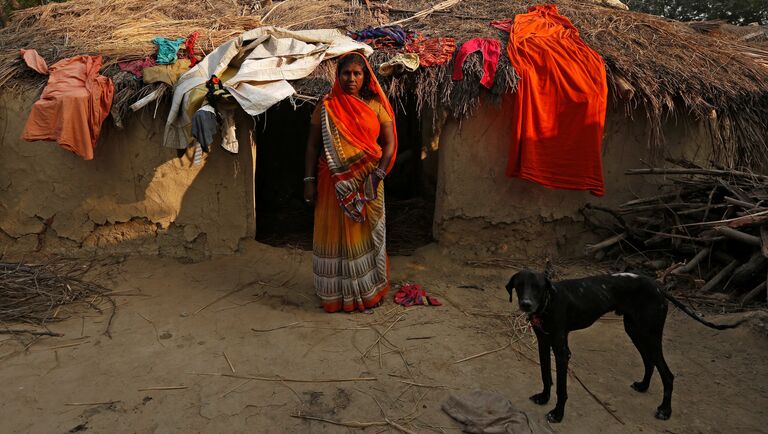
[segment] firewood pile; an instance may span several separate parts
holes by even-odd
[[[588,205],[584,213],[587,223],[595,228],[605,229],[606,225],[595,222],[599,214],[610,216],[609,230],[614,234],[600,243],[587,246],[586,255],[594,255],[597,259],[616,258],[624,270],[653,271],[659,280],[677,289],[684,288],[703,296],[724,294],[741,306],[756,303],[766,304],[768,269],[768,176],[742,171],[700,167],[688,161],[671,160],[677,167],[670,168],[629,169],[627,176],[664,177],[658,194],[629,201],[614,209]]]

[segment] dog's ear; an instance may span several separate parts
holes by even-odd
[[[509,303],[513,302],[513,297],[514,289],[515,289],[517,285],[517,281],[519,273],[516,273],[516,274],[512,276],[506,286],[506,289],[509,294]]]

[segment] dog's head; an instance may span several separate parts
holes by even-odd
[[[513,291],[517,291],[518,302],[520,310],[527,313],[535,313],[544,307],[549,292],[552,291],[552,282],[542,273],[538,273],[528,270],[522,270],[511,277],[506,287],[510,297],[508,301],[513,302]]]

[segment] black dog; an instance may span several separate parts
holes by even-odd
[[[512,293],[516,289],[520,309],[528,314],[537,338],[543,388],[542,392],[530,397],[536,404],[543,405],[549,401],[552,382],[550,352],[554,352],[556,365],[556,388],[557,400],[555,408],[546,415],[549,422],[560,422],[564,415],[564,409],[567,398],[567,370],[570,353],[568,345],[568,332],[587,328],[603,315],[611,310],[624,317],[624,328],[642,357],[644,368],[644,375],[641,381],[632,384],[632,388],[639,392],[647,392],[654,369],[658,369],[663,385],[663,400],[656,413],[658,419],[667,420],[671,415],[671,399],[674,377],[665,361],[662,350],[662,335],[668,308],[667,300],[701,323],[719,330],[736,327],[739,323],[728,325],[716,325],[702,319],[693,311],[668,294],[652,279],[628,273],[583,278],[553,283],[543,274],[525,270],[514,275],[506,286],[512,303]]]

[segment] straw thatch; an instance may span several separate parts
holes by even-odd
[[[165,84],[145,85],[119,70],[116,65],[118,61],[140,59],[152,54],[157,48],[151,41],[156,35],[170,38],[185,37],[194,32],[200,32],[195,54],[202,55],[245,31],[260,26],[260,16],[245,15],[255,12],[253,2],[211,0],[186,4],[182,8],[178,3],[165,0],[144,0],[132,1],[110,0],[82,0],[50,4],[14,12],[10,26],[0,30],[0,86],[42,87],[47,79],[28,70],[19,57],[18,50],[22,48],[35,48],[51,64],[63,58],[83,54],[104,55],[104,74],[112,77],[115,83],[115,94],[112,111],[115,121],[118,125],[132,103]]]
[[[0,85],[23,72],[23,64],[19,61],[18,48],[34,48],[50,63],[66,57],[82,54],[101,54],[106,58],[105,67],[119,60],[139,59],[153,53],[156,48],[151,41],[156,35],[170,38],[185,37],[196,31],[200,32],[197,50],[198,54],[209,52],[218,45],[260,24],[260,16],[242,16],[238,14],[244,10],[235,2],[222,0],[214,1],[191,2],[182,6],[178,3],[165,0],[145,0],[133,1],[111,0],[78,0],[61,3],[54,3],[14,12],[10,26],[0,31]]]
[[[644,111],[652,128],[650,147],[658,156],[663,150],[662,124],[677,113],[688,113],[699,119],[708,119],[715,145],[717,162],[730,167],[743,166],[768,167],[768,149],[765,145],[768,134],[768,70],[752,57],[743,54],[750,45],[747,41],[704,36],[683,23],[641,13],[612,9],[577,1],[559,0],[551,3],[557,3],[560,13],[570,18],[585,41],[605,59],[612,98],[625,108],[629,116],[637,107]],[[493,0],[462,1],[448,12],[433,14],[412,27],[428,35],[453,35],[460,41],[476,37],[505,37],[487,24],[490,20],[511,18],[540,2],[527,0],[512,2],[501,2]],[[389,2],[393,19],[409,15],[411,11],[423,9],[435,2],[423,0],[394,0]],[[619,99],[619,87],[623,79],[634,89],[631,99]]]
[[[681,112],[707,121],[714,139],[717,163],[729,167],[744,166],[768,168],[768,148],[764,145],[768,134],[768,72],[765,51],[748,40],[710,35],[686,24],[653,16],[568,0],[556,0],[561,13],[572,20],[586,42],[605,58],[612,98],[630,117],[639,109],[646,115],[652,130],[649,146],[656,155],[663,154],[662,124]],[[349,31],[406,18],[439,2],[435,0],[390,0],[386,2],[350,0],[276,1],[265,11],[256,0],[207,0],[184,5],[164,0],[119,1],[115,0],[70,0],[16,13],[10,26],[0,32],[0,87],[32,76],[18,60],[18,48],[35,48],[50,62],[76,54],[104,54],[109,65],[119,60],[144,57],[155,49],[149,41],[155,36],[183,37],[194,31],[200,31],[199,55],[232,37],[261,23],[297,29],[335,27]],[[473,55],[465,66],[466,80],[455,83],[450,80],[451,64],[419,70],[412,74],[382,80],[392,98],[415,95],[419,108],[446,109],[456,117],[469,115],[485,93],[495,98],[516,88],[516,75],[505,58],[502,62],[496,85],[489,93],[479,86],[480,66],[479,55]],[[462,0],[452,7],[403,24],[427,36],[453,36],[458,44],[475,37],[496,37],[506,42],[507,36],[489,25],[490,20],[510,18],[525,11],[537,1]],[[333,73],[333,63],[327,62],[310,77],[295,84],[298,92],[315,98],[329,88]],[[151,90],[127,80],[119,80],[117,112]],[[375,65],[387,60],[388,53],[376,53],[372,60]],[[106,67],[105,74],[115,75],[118,69]]]

